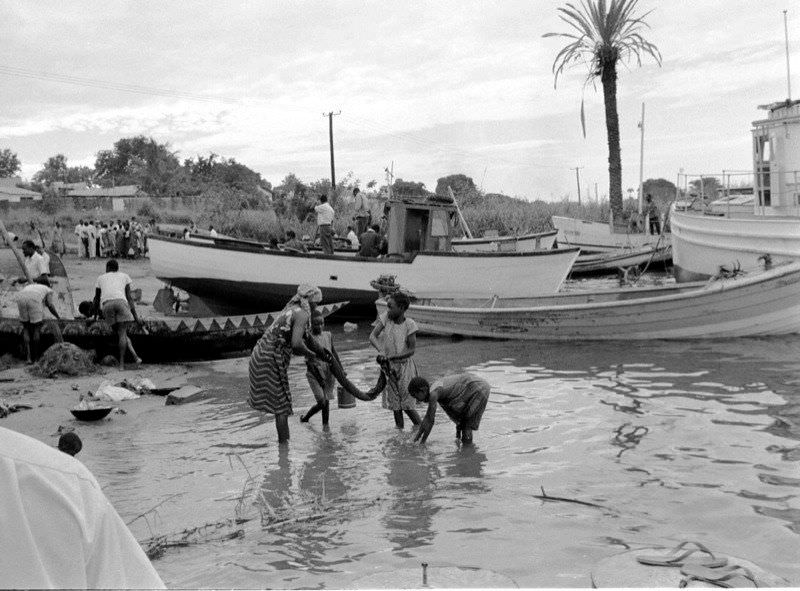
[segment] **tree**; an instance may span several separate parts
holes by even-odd
[[[451,188],[460,205],[470,204],[478,202],[483,198],[476,186],[472,178],[462,174],[452,174],[438,179],[436,187],[435,194],[441,197],[449,197],[448,187]]]
[[[570,3],[558,9],[560,19],[574,30],[567,33],[548,33],[543,36],[564,37],[571,40],[556,56],[552,67],[556,85],[559,76],[569,65],[589,63],[589,70],[584,87],[598,78],[602,81],[609,157],[609,197],[613,219],[622,222],[622,173],[619,122],[617,108],[617,63],[635,58],[639,66],[643,57],[652,56],[660,66],[661,55],[657,47],[643,38],[641,33],[643,28],[650,28],[643,20],[649,13],[639,16],[633,15],[639,0],[581,0],[580,8]],[[585,137],[584,105],[581,101],[581,120]]]
[[[7,149],[0,150],[0,178],[14,177],[21,168],[21,164],[17,154]]]
[[[651,194],[656,202],[661,203],[669,203],[675,199],[677,190],[675,184],[668,180],[661,178],[657,179],[648,179],[643,182],[643,191],[644,195]]]
[[[694,194],[707,202],[717,199],[719,195],[719,191],[723,188],[718,178],[714,177],[706,176],[691,181],[689,184],[691,188],[691,193]]]
[[[67,164],[67,158],[62,154],[58,154],[50,158],[43,164],[43,168],[34,174],[33,178],[33,182],[45,187],[56,181],[71,183],[75,183],[90,180],[94,175],[94,170],[86,166],[70,167]]]
[[[105,150],[98,153],[95,164],[96,175],[106,184],[113,186],[123,184],[135,184],[148,193],[155,196],[172,196],[177,194],[182,180],[181,166],[175,154],[169,150],[168,144],[159,144],[154,139],[143,136],[137,136],[133,138],[123,138],[114,143],[114,150]]]

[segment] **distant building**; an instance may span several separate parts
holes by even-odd
[[[87,187],[85,183],[77,183],[78,187],[73,187],[69,184],[59,191],[64,190],[65,196],[71,198],[76,208],[93,208],[110,209],[116,211],[123,211],[126,207],[126,201],[143,199],[148,197],[147,193],[143,191],[136,185],[127,185],[107,188],[99,187]]]
[[[18,177],[10,177],[8,178],[0,178],[0,204],[8,205],[9,204],[29,204],[43,199],[40,193],[26,189],[17,187],[16,184],[21,184],[24,182]]]

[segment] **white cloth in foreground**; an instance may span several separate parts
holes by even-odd
[[[164,584],[134,537],[103,493],[92,473],[76,459],[35,439],[0,427],[0,574],[0,587],[13,588],[164,588]]]

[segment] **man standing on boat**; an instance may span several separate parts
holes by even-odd
[[[335,214],[334,210],[328,202],[328,198],[324,193],[319,196],[320,204],[315,207],[317,219],[318,233],[322,250],[324,254],[332,255],[334,253],[333,242],[333,235],[332,224]]]
[[[371,213],[368,199],[366,195],[360,192],[360,189],[356,187],[353,190],[354,203],[356,210],[355,214],[356,228],[355,230],[356,236],[359,236],[367,230],[371,220]]]
[[[661,233],[660,218],[660,213],[656,204],[652,201],[652,196],[649,192],[645,197],[646,203],[644,213],[649,217],[649,230],[652,235],[658,235]]]

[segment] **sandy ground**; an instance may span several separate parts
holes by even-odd
[[[62,376],[50,379],[33,376],[23,362],[5,355],[0,363],[0,404],[33,406],[32,410],[20,410],[0,419],[0,426],[16,430],[53,445],[57,444],[59,427],[79,430],[81,423],[76,421],[68,410],[78,403],[79,395],[95,391],[105,380],[114,384],[126,379],[134,382],[138,378],[149,378],[157,387],[178,386],[190,384],[202,387],[202,376],[245,363],[242,370],[246,371],[246,359],[232,359],[213,363],[149,364],[136,368],[132,365],[124,371],[98,366],[96,373],[80,377]],[[81,259],[68,255],[63,260],[67,270],[76,307],[81,300],[93,298],[95,280],[105,269],[105,259]],[[147,318],[162,316],[152,308],[153,300],[162,283],[150,274],[149,259],[119,261],[121,269],[131,276],[134,288],[141,288],[142,296],[138,309],[141,316]],[[113,405],[127,411],[144,406],[125,401]],[[148,396],[145,406],[165,403],[162,397]]]

